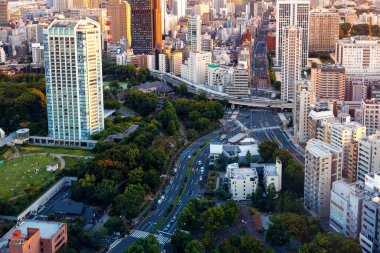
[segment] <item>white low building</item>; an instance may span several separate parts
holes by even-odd
[[[251,159],[254,161],[259,161],[261,158],[258,151],[258,144],[254,142],[254,143],[250,142],[250,144],[240,145],[235,145],[219,143],[210,143],[209,165],[210,164],[211,165],[215,164],[216,160],[222,155],[223,155],[228,158],[231,158],[236,156],[239,158],[239,162],[242,163],[246,163],[246,156],[248,152],[251,154]]]
[[[265,190],[267,190],[272,183],[278,193],[282,188],[282,164],[280,160],[278,159],[277,158],[276,163],[272,164],[267,164],[264,168],[264,174],[263,179]]]
[[[228,179],[229,190],[232,195],[232,199],[238,201],[242,200],[246,200],[256,189],[259,183],[258,176],[257,172],[255,168],[239,168],[238,163],[228,164],[225,177]]]

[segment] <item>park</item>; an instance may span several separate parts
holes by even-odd
[[[55,179],[55,173],[46,171],[46,166],[51,163],[57,163],[58,161],[53,157],[46,155],[28,155],[3,161],[0,164],[0,199],[5,200],[11,200],[24,195],[25,193],[37,191],[46,184],[51,184]]]

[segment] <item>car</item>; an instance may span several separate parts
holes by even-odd
[[[200,169],[201,173],[205,172],[204,171],[204,169],[203,165]]]
[[[190,160],[191,156],[191,155],[189,155],[188,157]]]
[[[202,161],[199,160],[198,163],[200,166],[202,163]]]
[[[174,173],[177,173],[177,168],[174,168]]]
[[[182,204],[182,200],[179,200],[176,205],[179,206],[183,205]]]
[[[200,176],[199,181],[202,181],[203,177],[202,179],[202,176]]]

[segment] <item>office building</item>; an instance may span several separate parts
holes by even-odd
[[[232,199],[236,201],[242,200],[246,200],[256,189],[258,185],[258,175],[256,169],[252,168],[239,168],[238,162],[237,163],[227,165],[226,173],[225,177],[227,177],[229,190],[232,195]]]
[[[212,38],[211,39],[211,35],[206,33],[207,34],[202,35],[201,38],[201,50],[204,51],[212,51],[214,47],[214,42]]]
[[[317,99],[330,99],[345,100],[345,69],[341,65],[329,64],[320,64],[312,63],[311,74],[311,84],[314,90],[315,95]]]
[[[306,68],[308,56],[309,30],[309,18],[310,0],[278,0],[277,2],[276,33],[276,66],[282,66],[283,56],[283,50],[282,46],[284,37],[282,33],[285,31],[287,31],[283,29],[290,26],[296,26],[301,28],[302,32],[302,43],[301,66]]]
[[[159,0],[130,0],[129,3],[131,7],[131,26],[132,44],[131,44],[135,54],[149,54],[157,48],[161,50],[162,44],[162,13],[160,2]]]
[[[132,41],[131,26],[131,8],[130,4],[126,1],[120,0],[110,0],[107,6],[107,12],[109,19],[110,24],[109,26],[110,30],[110,34],[114,42],[119,42],[123,38],[127,39],[128,44],[131,45]]]
[[[282,188],[282,165],[281,161],[277,158],[276,163],[272,164],[267,164],[264,166],[263,175],[263,181],[265,190],[267,190],[270,185],[271,185],[275,188],[276,192],[279,192]]]
[[[364,190],[364,185],[356,182],[354,183],[344,180],[338,180],[332,184],[330,204],[330,215],[329,226],[331,230],[337,233],[341,233],[344,235],[355,239],[358,238],[361,230],[362,216],[362,206],[363,200],[371,195],[368,191]]]
[[[380,130],[380,101],[379,101],[375,99],[363,99],[361,102],[361,123],[366,126],[367,130],[367,135],[371,135],[376,133],[377,130]]]
[[[50,24],[44,36],[44,45],[46,80],[46,89],[49,137],[66,143],[66,145],[72,145],[79,140],[89,140],[92,134],[98,133],[104,129],[102,68],[101,51],[101,38],[100,25],[96,22],[90,19],[80,20],[71,19],[67,20],[59,20],[57,19]]]
[[[309,52],[331,52],[335,50],[335,45],[339,37],[339,27],[340,17],[338,13],[325,9],[319,9],[311,10],[309,20]]]
[[[365,76],[368,75],[374,75],[379,76],[380,70],[380,38],[373,37],[371,38],[363,36],[357,37],[346,38],[337,41],[336,46],[335,55],[336,63],[342,65],[345,69],[346,75],[352,75],[352,74]]]
[[[348,171],[355,173],[356,167],[356,163],[352,161],[358,159],[354,156],[355,152],[355,146],[357,142],[361,139],[366,137],[366,127],[356,122],[347,122],[345,123],[334,123],[330,125],[331,137],[331,145],[342,149],[343,153],[343,176],[347,179]]]
[[[74,8],[85,9],[90,9],[99,8],[99,0],[73,0],[73,6]]]
[[[171,52],[170,59],[170,73],[174,75],[179,76],[181,75],[181,68],[183,56],[183,53],[179,51],[177,51],[172,53]]]
[[[66,244],[68,239],[67,234],[67,225],[64,223],[48,221],[32,220],[25,220],[20,222],[0,239],[0,252],[19,253],[56,253]]]
[[[357,162],[357,180],[364,182],[366,174],[373,172],[380,172],[380,157],[379,153],[380,149],[380,133],[371,135],[366,138],[363,138],[358,141],[357,154],[358,155]]]
[[[307,143],[305,155],[305,176],[304,199],[305,208],[313,215],[321,218],[329,216],[330,203],[330,199],[332,183],[342,178],[342,169],[343,165],[342,156],[342,150],[324,142],[316,139],[310,139]]]
[[[302,62],[302,29],[298,27],[294,26],[288,26],[282,28],[281,39],[282,44],[281,47],[281,55],[282,59],[281,72],[281,100],[286,101],[293,101],[294,97],[295,87],[295,82],[301,78]]]
[[[163,53],[159,53],[161,54],[158,54],[159,64],[159,68],[157,69],[161,72],[168,72],[169,68],[168,62],[169,60],[167,55]]]
[[[10,20],[10,12],[8,4],[8,0],[1,0],[0,3],[0,26],[8,26],[8,24]]]
[[[293,103],[293,115],[294,135],[295,139],[300,143],[306,143],[308,139],[308,118],[309,114],[315,103],[314,99],[314,95],[311,89],[310,85],[310,81],[306,80],[300,80],[296,82],[296,88],[295,95]]]
[[[189,57],[185,64],[182,64],[181,71],[181,77],[187,80],[196,84],[206,84],[207,80],[208,68],[208,64],[212,63],[211,62],[212,56],[211,52],[195,52],[191,51],[189,55]]]
[[[239,62],[234,71],[233,76],[233,85],[231,86],[227,86],[225,87],[226,93],[232,96],[245,98],[249,96],[250,93],[249,88],[249,77],[248,64],[246,60],[244,61],[239,61]]]
[[[202,47],[201,38],[201,25],[202,21],[200,17],[201,16],[195,15],[197,16],[192,16],[189,21],[187,29],[187,44],[189,51],[197,52],[201,52],[201,45]]]

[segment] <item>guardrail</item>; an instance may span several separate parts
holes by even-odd
[[[261,97],[253,98],[242,98],[230,95],[214,90],[202,85],[195,84],[189,81],[169,73],[159,71],[155,70],[151,70],[151,74],[159,79],[167,81],[171,83],[176,86],[178,86],[183,83],[183,84],[187,85],[189,92],[199,94],[197,93],[203,92],[210,98],[222,100],[228,100],[232,104],[248,106],[257,107],[269,107],[285,109],[293,109],[293,104],[278,100],[273,100]]]

